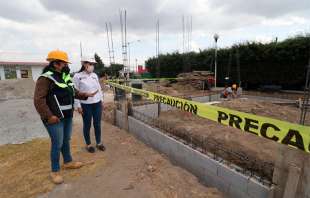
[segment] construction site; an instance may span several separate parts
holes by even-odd
[[[80,133],[82,121],[80,115],[75,115],[72,143],[72,151],[75,157],[86,164],[81,171],[73,171],[66,173],[65,177],[70,177],[69,182],[55,188],[48,180],[48,141],[44,128],[37,117],[32,102],[32,94],[35,83],[31,80],[8,80],[1,83],[1,109],[10,113],[1,116],[1,140],[0,152],[1,168],[1,197],[83,197],[87,196],[102,197],[271,197],[307,197],[309,192],[307,181],[309,177],[309,158],[308,154],[295,148],[266,139],[250,133],[244,133],[238,128],[224,125],[195,115],[167,104],[151,100],[142,93],[134,94],[127,88],[122,89],[116,88],[106,80],[102,80],[102,85],[105,95],[105,107],[103,119],[103,128],[105,140],[108,149],[104,154],[88,155],[82,147],[82,137]],[[279,92],[275,94],[245,91],[239,98],[222,99],[218,90],[203,90],[197,86],[197,80],[187,80],[180,77],[180,79],[166,80],[131,80],[128,85],[142,84],[141,90],[152,91],[170,96],[206,104],[212,106],[221,107],[298,124],[301,111],[298,99],[304,97],[303,93],[293,93]],[[17,112],[9,111],[17,108]],[[310,121],[305,119],[306,125]],[[6,177],[13,178],[6,181]],[[126,81],[122,81],[123,87]]]

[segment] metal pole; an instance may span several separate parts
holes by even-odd
[[[130,42],[126,43],[128,44],[128,61],[129,71],[131,67],[130,59],[131,59],[130,55],[131,57],[130,50]]]
[[[215,89],[217,86],[217,40],[215,43]]]
[[[80,40],[80,57],[81,59],[83,55],[82,50],[82,42]]]
[[[218,51],[217,46],[217,42],[219,38],[219,35],[217,34],[214,35],[215,45],[215,89],[217,86],[217,49]]]

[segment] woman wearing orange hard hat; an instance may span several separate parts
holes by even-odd
[[[69,63],[68,56],[66,52],[58,50],[49,52],[46,60],[50,63],[44,69],[37,81],[34,96],[34,104],[51,139],[51,150],[50,154],[51,162],[51,178],[54,183],[57,184],[63,183],[63,178],[60,173],[60,153],[62,153],[64,164],[64,168],[69,169],[76,169],[82,167],[83,163],[73,161],[70,150],[70,141],[72,129],[72,122],[74,98],[77,98],[81,100],[85,100],[97,93],[81,93],[74,89],[70,74]]]

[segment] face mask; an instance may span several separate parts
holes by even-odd
[[[68,66],[64,66],[66,67],[63,67],[61,71],[66,74],[69,74],[70,72],[70,68]]]
[[[92,65],[88,66],[86,70],[88,73],[92,73],[94,71],[94,67],[95,66]]]

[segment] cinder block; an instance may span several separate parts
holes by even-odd
[[[255,180],[251,178],[250,177],[247,187],[247,193],[249,197],[254,198],[261,198],[268,197],[270,192],[271,192],[271,189],[266,186],[265,186],[261,184]]]
[[[240,191],[239,189],[232,185],[230,185],[229,190],[227,196],[231,198],[249,198],[249,197],[247,193],[243,191]]]
[[[249,179],[249,177],[241,174],[227,166],[223,164],[218,164],[218,176],[224,179],[224,180],[234,186],[232,187],[237,189],[239,189],[238,190],[246,193],[247,191],[247,186]]]

